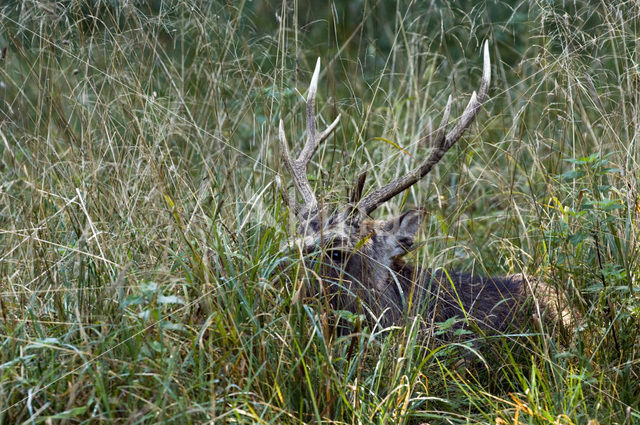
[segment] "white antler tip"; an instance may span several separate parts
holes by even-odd
[[[441,124],[441,128],[440,131],[445,131],[446,127],[448,124],[452,103],[452,97],[451,93],[448,97],[447,103],[444,110]]]
[[[317,91],[317,87],[320,70],[320,66],[321,62],[319,57],[317,60],[315,69],[310,83],[307,102],[308,101],[310,97],[311,98],[315,97],[315,92]]]
[[[490,82],[491,76],[491,67],[489,49],[489,44],[487,39],[484,44],[484,48],[483,73],[483,80],[484,80],[488,83]]]
[[[283,149],[283,153],[288,156],[288,149],[286,140],[286,136],[284,128],[283,120],[281,119],[280,118],[279,126],[279,130],[278,134],[280,142],[281,148]]]

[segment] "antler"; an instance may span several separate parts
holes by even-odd
[[[279,136],[282,158],[287,169],[291,175],[295,185],[303,200],[303,204],[302,208],[297,208],[293,205],[290,206],[298,217],[305,219],[316,213],[318,208],[318,203],[306,174],[306,169],[309,162],[315,153],[320,144],[331,134],[336,127],[340,119],[340,115],[320,134],[317,133],[315,113],[315,102],[318,80],[320,69],[320,58],[318,58],[308,91],[306,105],[307,140],[297,159],[292,159],[289,151],[284,129],[284,125],[281,118],[279,125]],[[289,201],[294,202],[295,198]]]
[[[359,202],[358,209],[366,214],[370,214],[380,205],[408,188],[420,180],[430,172],[433,166],[439,162],[447,151],[459,140],[466,129],[471,125],[478,113],[481,106],[486,99],[491,77],[491,69],[488,45],[488,40],[484,45],[484,55],[483,74],[478,94],[474,91],[469,102],[457,124],[449,133],[444,134],[448,123],[452,99],[450,95],[444,111],[442,121],[437,134],[435,148],[423,163],[409,173],[372,192]]]

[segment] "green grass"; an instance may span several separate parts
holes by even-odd
[[[127,2],[105,1],[48,3],[29,1],[0,5],[0,235],[0,423],[160,423],[627,424],[640,423],[640,348],[639,139],[640,78],[639,9],[635,2],[460,1],[456,2],[287,2]],[[343,337],[331,330],[331,311],[323,301],[303,297],[304,270],[296,262],[284,270],[278,250],[295,228],[274,184],[278,174],[290,185],[278,152],[277,123],[282,116],[292,149],[303,141],[303,99],[317,56],[323,61],[317,111],[327,123],[342,113],[341,126],[317,153],[308,175],[324,204],[341,203],[361,168],[370,171],[366,192],[413,167],[430,149],[423,136],[436,127],[449,94],[455,98],[452,116],[458,117],[481,77],[481,42],[489,39],[493,68],[490,97],[473,126],[424,181],[378,210],[377,218],[421,205],[430,213],[418,239],[427,243],[411,257],[418,264],[487,274],[526,273],[552,283],[583,320],[567,335],[524,333],[496,337],[496,349],[484,352],[477,340],[436,343],[411,323],[390,333],[361,332]]]

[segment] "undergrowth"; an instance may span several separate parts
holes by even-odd
[[[640,286],[638,282],[639,49],[637,2],[458,1],[454,2],[304,2],[94,1],[39,2],[31,0],[0,5],[0,423],[357,423],[640,424]],[[564,334],[540,332],[500,335],[489,353],[474,338],[434,344],[413,321],[386,333],[363,325],[348,335],[335,330],[326,301],[304,297],[305,270],[279,253],[295,229],[274,182],[277,174],[287,181],[277,145],[277,123],[283,118],[292,146],[302,144],[304,95],[317,57],[322,59],[317,112],[327,123],[342,113],[340,127],[317,154],[308,174],[323,203],[343,203],[360,169],[370,171],[365,193],[414,167],[427,152],[449,94],[454,98],[452,117],[458,117],[480,79],[482,41],[489,40],[493,69],[490,97],[472,128],[427,178],[379,210],[380,217],[419,205],[430,213],[418,239],[427,242],[410,260],[425,267],[446,267],[484,275],[522,273],[550,282],[581,321]]]

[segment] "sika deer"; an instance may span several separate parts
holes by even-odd
[[[311,268],[314,263],[324,292],[331,295],[332,308],[366,314],[368,318],[385,326],[399,323],[405,317],[421,314],[424,319],[434,322],[443,321],[456,316],[468,324],[474,323],[482,331],[503,331],[520,317],[564,318],[567,312],[556,312],[557,298],[553,290],[542,283],[529,282],[522,274],[502,277],[484,277],[457,273],[444,270],[431,271],[407,263],[401,257],[414,248],[414,238],[425,214],[420,210],[413,210],[387,220],[372,220],[368,217],[376,208],[422,179],[458,140],[474,120],[487,96],[491,73],[488,43],[484,43],[483,73],[479,93],[474,92],[461,117],[451,131],[447,132],[451,103],[450,95],[435,141],[435,147],[429,156],[414,170],[361,198],[366,175],[362,173],[359,177],[349,203],[331,213],[320,207],[306,174],[306,167],[322,141],[328,138],[339,122],[340,115],[322,132],[317,131],[314,107],[320,66],[319,58],[308,91],[306,106],[307,140],[297,159],[292,158],[289,152],[282,119],[279,126],[279,136],[282,159],[302,200],[300,204],[283,189],[283,198],[298,220],[299,238],[289,247],[302,254]],[[518,314],[527,303],[530,313]]]

